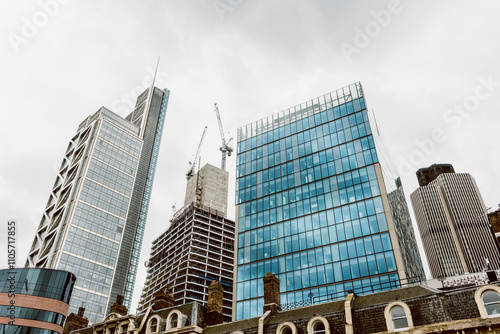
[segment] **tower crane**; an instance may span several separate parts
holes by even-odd
[[[190,180],[193,176],[195,173],[196,163],[198,159],[205,136],[207,130],[207,126],[205,126],[196,154],[194,158],[193,163],[189,163],[191,166],[186,175],[187,180]]]
[[[232,152],[233,152],[233,148],[229,146],[229,142],[230,143],[232,139],[231,137],[227,143],[225,140],[224,132],[220,115],[217,105],[217,103],[214,103],[216,115],[217,117],[222,143],[220,150],[222,153],[221,169],[225,171],[226,163],[226,156],[231,156]]]

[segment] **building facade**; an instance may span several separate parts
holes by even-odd
[[[408,276],[415,277],[425,278],[425,274],[423,268],[419,251],[417,246],[415,234],[412,224],[406,199],[400,178],[398,177],[395,181],[396,189],[388,194],[388,198],[395,227],[395,231],[397,234],[399,245],[405,263]]]
[[[191,178],[187,182],[185,198],[185,205],[193,202],[197,205],[201,205],[205,207],[209,207],[216,210],[220,213],[225,216],[227,215],[228,191],[228,186],[229,174],[228,172],[209,164],[207,164],[202,168]]]
[[[421,284],[360,296],[351,292],[343,299],[286,311],[265,309],[260,310],[258,316],[248,319],[228,323],[212,322],[210,306],[206,307],[195,302],[178,306],[161,304],[137,315],[110,314],[103,322],[72,332],[77,334],[135,333],[140,334],[167,333],[200,334],[363,334],[377,333],[385,334],[398,332],[420,334],[441,333],[445,334],[468,333],[500,333],[500,288],[498,282],[489,282],[485,284],[459,287],[454,289],[440,290]],[[273,304],[273,299],[279,296],[279,288],[267,301]],[[264,283],[267,296],[268,286]]]
[[[76,313],[79,307],[84,307],[90,322],[101,321],[118,295],[124,296],[124,304],[129,308],[132,295],[153,182],[169,94],[168,89],[162,90],[152,86],[138,97],[135,110],[124,119],[104,107],[81,123],[76,134],[70,141],[26,262],[26,266],[67,270],[74,273],[77,279],[69,311]]]
[[[206,165],[187,182],[186,194],[194,194],[193,189],[198,189],[196,196],[186,196],[185,206],[175,214],[170,227],[159,237],[153,242],[150,258],[147,264],[148,272],[138,308],[139,313],[154,304],[155,293],[162,291],[170,291],[178,304],[182,304],[194,301],[204,304],[208,301],[208,286],[214,280],[219,282],[223,288],[223,312],[225,321],[230,321],[232,316],[235,222],[226,218],[226,212],[215,209],[202,203],[213,204],[224,211],[228,204],[222,200],[227,197],[228,185],[228,173],[214,166]]]
[[[464,173],[445,173],[440,175],[426,186],[420,187],[410,195],[415,215],[424,247],[428,260],[431,273],[434,278],[453,276],[459,274],[480,272],[484,270],[488,261],[488,269],[500,269],[500,255],[492,233],[486,213],[486,208],[476,184],[471,175]]]
[[[419,169],[416,173],[419,184],[420,187],[425,186],[434,180],[440,175],[444,173],[455,173],[453,166],[450,164],[434,164],[429,167]]]
[[[75,281],[75,275],[66,271],[36,268],[0,269],[0,333],[11,334],[49,334],[62,333],[65,320],[67,315]]]
[[[411,270],[403,257],[373,138],[361,83],[356,83],[242,127],[238,129],[236,198],[237,236],[237,275],[235,281],[237,287],[235,306],[237,320],[256,316],[262,308],[264,301],[261,280],[268,271],[276,274],[281,281],[282,303],[291,304],[335,294],[343,298],[349,289],[361,294],[364,286],[377,286],[394,281],[394,286],[422,269]],[[411,258],[416,253],[408,252],[406,259],[421,269],[420,258]]]

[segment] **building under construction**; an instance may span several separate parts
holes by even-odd
[[[147,264],[148,272],[138,308],[139,313],[144,311],[153,304],[154,294],[159,291],[167,291],[173,295],[179,305],[194,301],[206,303],[208,298],[208,285],[216,279],[224,287],[223,304],[224,321],[231,321],[232,312],[235,222],[226,218],[228,183],[228,172],[210,165],[206,165],[189,179],[186,190],[185,206],[175,214],[171,221],[171,227],[153,242],[150,258]]]

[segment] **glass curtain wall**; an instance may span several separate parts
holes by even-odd
[[[238,230],[236,312],[237,320],[261,315],[264,301],[262,279],[267,272],[273,272],[281,281],[281,302],[285,304],[309,300],[314,297],[338,293],[341,299],[347,290],[361,291],[361,287],[399,279],[376,173],[377,155],[360,82],[356,83],[238,129],[238,143],[236,197]]]

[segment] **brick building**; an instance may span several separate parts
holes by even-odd
[[[279,281],[272,273],[264,277],[265,305],[261,316],[234,322],[221,323],[221,316],[217,317],[216,313],[221,312],[220,301],[209,302],[206,307],[195,302],[178,306],[162,304],[161,297],[157,297],[153,306],[137,316],[129,315],[110,314],[104,321],[74,332],[74,334],[112,334],[133,333],[142,334],[165,333],[242,334],[320,334],[354,333],[358,334],[373,333],[500,333],[500,281],[481,285],[468,285],[454,288],[438,289],[421,284],[359,296],[351,292],[343,299],[289,310],[281,311],[279,296]],[[215,291],[218,287],[218,283],[212,283],[209,287]],[[214,293],[211,298],[221,298],[221,294]]]

